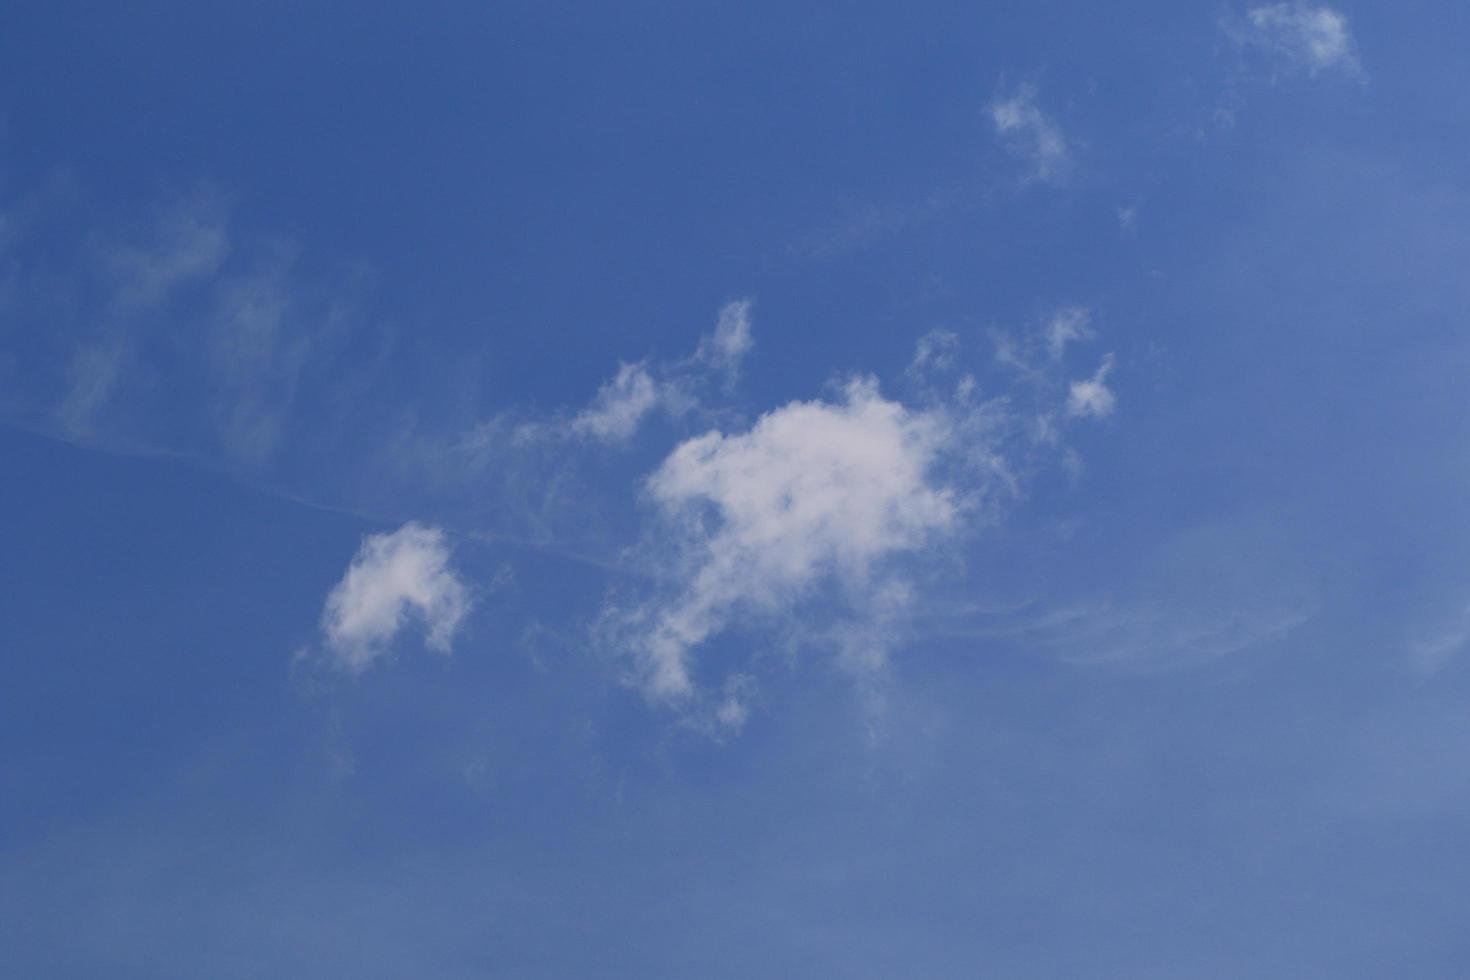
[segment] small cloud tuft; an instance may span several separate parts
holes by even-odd
[[[1025,84],[1006,97],[997,99],[988,108],[996,132],[1011,153],[1027,164],[1027,180],[1044,183],[1060,183],[1065,181],[1071,171],[1071,154],[1068,142],[1057,124],[1039,108],[1034,87]]]
[[[1082,418],[1088,417],[1103,418],[1111,415],[1116,406],[1116,395],[1106,386],[1106,378],[1115,366],[1114,356],[1110,354],[1105,356],[1097,371],[1091,378],[1073,382],[1070,387],[1067,407],[1067,411],[1070,416]]]
[[[448,654],[455,636],[472,605],[469,591],[450,566],[450,552],[443,531],[411,522],[391,533],[367,535],[344,575],[327,597],[320,623],[326,650],[336,667],[358,674],[389,653],[392,643],[411,618],[419,619],[426,630],[427,647]]]

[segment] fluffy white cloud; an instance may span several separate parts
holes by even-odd
[[[1244,33],[1245,42],[1269,52],[1288,65],[1303,67],[1311,76],[1327,70],[1357,71],[1358,65],[1354,41],[1346,19],[1342,14],[1326,6],[1314,6],[1300,2],[1272,4],[1253,8],[1247,12],[1247,27]]]
[[[450,566],[450,551],[442,531],[410,522],[394,532],[367,536],[345,574],[328,595],[321,620],[325,648],[337,666],[357,674],[390,651],[393,640],[412,617],[422,622],[426,632],[426,645],[448,654],[454,637],[471,605],[470,593]]]
[[[1110,415],[1116,406],[1116,395],[1106,386],[1106,378],[1113,368],[1115,363],[1112,355],[1107,355],[1092,378],[1073,382],[1070,387],[1067,405],[1067,413],[1074,417],[1090,417],[1101,418]]]
[[[1044,182],[1058,182],[1065,179],[1071,166],[1071,157],[1067,141],[1057,124],[1042,112],[1037,103],[1035,89],[1030,86],[1022,86],[1008,97],[996,100],[988,109],[996,132],[1011,152],[1028,163],[1028,180]]]
[[[725,627],[739,610],[768,613],[788,608],[821,582],[835,581],[857,607],[885,584],[878,566],[888,557],[921,547],[957,520],[957,494],[937,482],[931,470],[950,432],[940,414],[914,411],[883,397],[871,378],[849,381],[839,402],[794,402],[761,417],[747,433],[732,435],[712,432],[679,445],[647,482],[649,495],[665,515],[688,530],[686,587],[675,597],[639,609],[627,620],[646,689],[655,697],[676,698],[692,693],[691,650]]]

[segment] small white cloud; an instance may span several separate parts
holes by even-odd
[[[1090,338],[1093,334],[1090,325],[1091,315],[1087,307],[1071,306],[1062,308],[1055,312],[1046,324],[1045,333],[1047,352],[1052,361],[1060,361],[1064,355],[1069,344]]]
[[[727,303],[721,310],[713,333],[701,338],[695,356],[695,360],[722,374],[727,387],[733,385],[738,378],[742,362],[753,346],[750,314],[751,302],[748,298]]]
[[[359,673],[390,652],[393,640],[412,617],[421,621],[426,631],[426,646],[448,654],[454,637],[472,604],[469,591],[450,566],[450,553],[443,531],[409,522],[395,532],[367,536],[344,575],[328,595],[320,623],[326,649],[337,666],[352,673]]]
[[[1095,374],[1089,379],[1072,382],[1070,387],[1067,405],[1067,411],[1070,416],[1104,418],[1115,410],[1116,398],[1114,394],[1106,385],[1106,378],[1113,368],[1115,363],[1113,356],[1109,353],[1103,360]]]
[[[738,734],[748,720],[757,691],[754,679],[748,675],[738,674],[730,676],[725,682],[723,696],[712,712],[711,734],[716,738]]]
[[[998,99],[988,108],[997,134],[1012,153],[1028,164],[1028,180],[1055,183],[1065,180],[1071,167],[1071,156],[1067,141],[1057,124],[1038,107],[1034,88],[1028,85],[1018,88],[1010,97]]]
[[[735,385],[743,360],[753,346],[750,319],[751,300],[745,299],[729,302],[720,312],[714,331],[701,337],[694,354],[674,363],[621,363],[615,376],[602,386],[591,404],[565,423],[530,422],[522,425],[520,431],[528,439],[556,432],[568,433],[610,444],[626,443],[635,435],[648,417],[658,410],[674,419],[700,407],[702,390],[710,385],[710,373],[719,374],[727,391]]]
[[[622,363],[615,376],[601,387],[592,404],[572,419],[570,427],[574,433],[610,443],[625,442],[637,431],[645,417],[659,405],[661,398],[661,387],[652,377],[642,362],[634,364]]]
[[[1346,17],[1329,7],[1296,2],[1272,4],[1253,8],[1246,15],[1247,25],[1241,36],[1243,41],[1272,55],[1284,66],[1304,69],[1312,76],[1332,69],[1356,74],[1359,69],[1356,48]]]

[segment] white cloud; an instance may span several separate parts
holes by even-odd
[[[1057,124],[1042,112],[1037,103],[1035,89],[1029,85],[1020,87],[1010,97],[995,100],[988,109],[997,134],[1012,153],[1028,164],[1028,180],[1056,183],[1065,180],[1071,167],[1071,156],[1067,141]]]
[[[337,667],[358,674],[391,651],[391,644],[410,619],[420,620],[426,631],[426,646],[448,654],[454,637],[471,606],[470,593],[450,566],[450,551],[442,531],[411,522],[394,532],[367,536],[344,575],[328,595],[320,623],[326,648]]]
[[[1089,310],[1083,307],[1071,306],[1061,308],[1052,315],[1045,328],[1045,336],[1047,352],[1052,361],[1061,361],[1069,344],[1090,338],[1092,334],[1090,323],[1091,315]]]
[[[637,609],[624,620],[646,690],[655,697],[677,699],[692,693],[691,651],[727,627],[741,611],[767,614],[786,610],[824,583],[833,582],[856,610],[885,587],[884,559],[920,548],[955,523],[960,507],[957,493],[936,481],[933,469],[950,431],[939,413],[913,411],[882,396],[872,379],[855,379],[847,384],[840,401],[793,402],[761,417],[747,433],[732,435],[712,432],[679,445],[647,482],[649,496],[665,516],[687,533],[682,557],[688,576],[679,594]]]
[[[1328,7],[1297,2],[1271,4],[1250,9],[1246,16],[1246,26],[1240,36],[1243,41],[1268,53],[1285,66],[1303,68],[1311,75],[1330,70],[1356,73],[1359,69],[1355,44],[1346,19],[1342,14]]]
[[[1103,360],[1095,374],[1089,379],[1076,381],[1071,384],[1067,403],[1067,411],[1070,416],[1103,418],[1111,414],[1116,407],[1116,396],[1106,385],[1106,378],[1113,368],[1115,363],[1113,356],[1109,353]]]
[[[678,361],[651,365],[646,361],[622,363],[613,378],[603,384],[591,404],[564,423],[524,423],[519,430],[523,437],[529,438],[558,431],[610,444],[627,443],[654,412],[661,411],[670,418],[678,418],[698,408],[712,375],[717,375],[727,391],[735,385],[744,359],[753,346],[750,317],[751,300],[741,298],[722,307],[713,331],[701,337],[693,355]]]
[[[713,332],[701,338],[695,356],[695,360],[722,374],[727,387],[732,386],[737,379],[744,359],[753,347],[750,314],[751,302],[748,298],[729,302],[722,308]]]
[[[606,442],[624,442],[633,436],[646,416],[658,406],[663,397],[662,385],[655,381],[643,363],[630,364],[622,363],[614,377],[603,385],[592,403],[572,419],[570,426],[572,432]]]

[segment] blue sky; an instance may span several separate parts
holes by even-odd
[[[805,5],[321,4],[12,5],[0,14],[0,942],[15,977],[1464,977],[1470,961],[1460,910],[1470,855],[1470,349],[1467,10],[1447,3]]]

